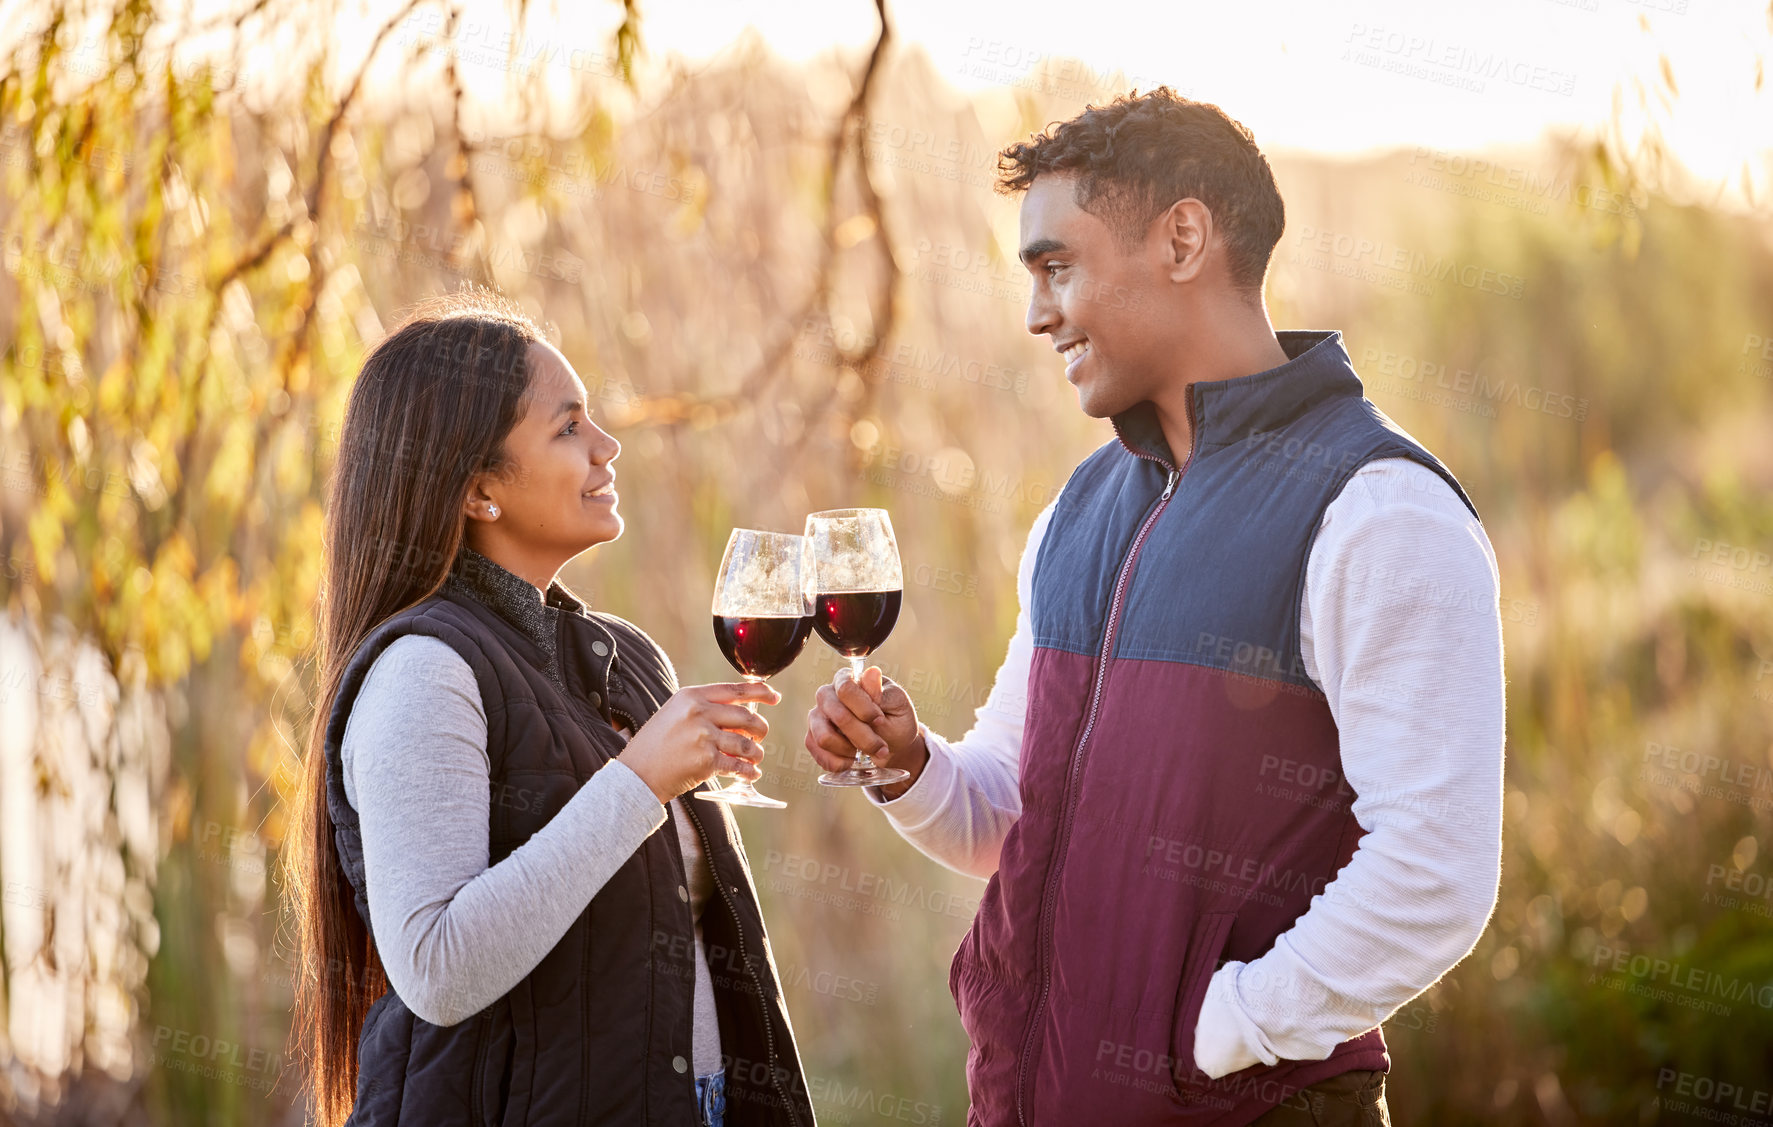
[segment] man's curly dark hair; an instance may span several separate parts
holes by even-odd
[[[1269,165],[1249,130],[1214,105],[1180,97],[1165,85],[1141,95],[1135,91],[1106,105],[1089,105],[1080,115],[1003,149],[998,156],[998,190],[1007,193],[1026,191],[1041,174],[1075,175],[1077,206],[1110,224],[1124,249],[1142,239],[1150,223],[1177,200],[1195,197],[1207,207],[1224,239],[1234,285],[1259,292],[1269,261],[1284,228],[1284,207]]]

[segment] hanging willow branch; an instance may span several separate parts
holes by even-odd
[[[884,282],[869,302],[873,328],[859,349],[838,349],[837,367],[863,373],[874,363],[895,325],[900,269],[893,251],[890,229],[880,197],[872,182],[864,147],[868,110],[879,70],[892,35],[885,0],[874,0],[880,29],[849,102],[828,145],[825,210],[812,289],[796,311],[781,321],[781,329],[759,363],[732,393],[713,396],[678,395],[640,402],[625,421],[631,425],[678,426],[705,419],[725,420],[768,393],[786,368],[800,327],[816,314],[828,315],[840,252],[873,241],[884,264]],[[861,210],[840,220],[836,195],[843,171],[853,159]],[[807,412],[812,419],[821,416],[838,397],[835,380],[825,396]],[[875,385],[864,379],[860,413],[865,413]],[[804,439],[790,451],[790,465],[805,445]]]

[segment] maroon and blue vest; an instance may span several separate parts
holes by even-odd
[[[1117,435],[1076,468],[1057,501],[1034,565],[1031,613],[1035,643],[1020,764],[1021,816],[1009,832],[978,913],[954,960],[949,981],[972,1045],[967,1066],[971,1125],[1179,1124],[1245,1125],[1300,1089],[1351,1069],[1390,1069],[1378,1027],[1337,1046],[1326,1059],[1254,1066],[1212,1081],[1195,1067],[1192,1036],[1212,972],[1227,960],[1254,961],[1291,927],[1348,861],[1364,833],[1351,812],[1334,717],[1301,658],[1300,607],[1309,552],[1325,510],[1355,471],[1373,459],[1409,457],[1437,472],[1469,508],[1472,504],[1451,473],[1368,400],[1336,331],[1277,333],[1289,361],[1267,372],[1191,386],[1192,450],[1173,457],[1149,402],[1113,418]],[[1296,991],[1310,1005],[1300,984],[1260,983],[1266,991]]]

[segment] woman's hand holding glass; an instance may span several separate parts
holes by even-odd
[[[780,703],[781,695],[765,683],[715,683],[682,688],[667,700],[630,740],[618,758],[647,784],[663,804],[719,774],[750,782],[761,776],[762,741],[768,733],[768,722],[747,705]]]

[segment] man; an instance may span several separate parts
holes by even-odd
[[[921,725],[905,692],[870,668],[859,685],[842,670],[809,713],[806,746],[826,768],[841,768],[858,747],[913,778],[870,793],[904,838],[946,867],[990,879],[978,912],[949,976],[969,1039],[970,1125],[1389,1123],[1382,1086],[1390,1061],[1379,1024],[1471,951],[1494,906],[1499,879],[1504,692],[1496,559],[1474,509],[1454,475],[1365,398],[1338,332],[1273,332],[1261,284],[1284,223],[1282,199],[1251,134],[1217,109],[1160,89],[1098,107],[1002,152],[1002,189],[1022,193],[1020,257],[1034,279],[1026,327],[1050,339],[1087,415],[1112,419],[1117,436],[1086,459],[1034,525],[1019,570],[1020,616],[1006,659],[972,732],[952,744]]]

